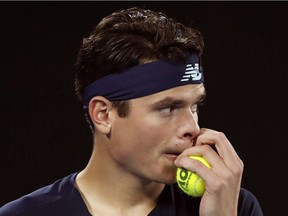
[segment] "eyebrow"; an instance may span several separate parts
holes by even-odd
[[[154,110],[161,109],[159,108],[164,108],[170,106],[182,106],[186,103],[182,100],[176,99],[172,97],[168,96],[163,99],[151,105],[151,109]]]
[[[167,96],[161,100],[151,105],[151,109],[156,109],[163,108],[169,106],[183,106],[187,104],[187,102],[183,100],[174,98],[170,96]],[[196,98],[195,103],[198,103],[204,101],[206,97],[206,93],[205,91],[202,93]]]

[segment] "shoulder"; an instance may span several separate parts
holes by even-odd
[[[263,214],[261,207],[257,199],[252,192],[248,191],[247,189],[241,188],[239,196],[238,213],[239,215],[243,215],[243,216],[247,215],[252,216],[262,216]]]
[[[73,180],[75,179],[76,173],[75,173],[63,178],[58,180],[52,184],[39,189],[18,199],[8,203],[0,208],[0,216],[14,216],[37,215],[44,215],[43,212],[45,212],[45,215],[48,215],[48,212],[53,210],[57,206],[65,206],[68,200],[72,197],[73,193],[75,193]]]

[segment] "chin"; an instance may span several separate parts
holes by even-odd
[[[172,184],[176,183],[176,172],[173,172],[173,173],[167,176],[168,175],[164,176],[163,177],[163,178],[159,180],[159,183],[168,184]]]
[[[169,181],[167,181],[163,184],[167,184],[167,185],[171,184],[175,184],[176,183],[176,179]]]
[[[156,171],[154,171],[154,178],[153,178],[155,182],[158,182],[164,184],[172,184],[176,183],[176,175],[177,167],[173,164],[174,165],[168,164],[170,165],[165,164],[165,165],[161,167],[161,168]]]
[[[168,185],[176,183],[176,182],[175,178],[174,180],[168,179],[170,180],[164,179],[166,180],[161,181],[161,183]]]

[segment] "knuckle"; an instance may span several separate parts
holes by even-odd
[[[239,163],[239,166],[236,167],[234,171],[234,174],[237,176],[241,176],[243,173],[244,168],[244,164],[241,160]]]
[[[226,139],[226,136],[223,132],[219,131],[218,130],[217,135],[218,139],[221,140]]]
[[[244,163],[240,158],[239,160],[239,165],[242,170],[244,170]]]
[[[212,148],[208,145],[202,145],[201,149],[202,147],[203,149],[202,148],[203,152],[209,152],[211,149]]]

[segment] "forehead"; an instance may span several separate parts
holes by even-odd
[[[153,94],[135,99],[131,100],[136,102],[139,101],[151,103],[157,102],[166,99],[164,98],[168,98],[180,100],[186,100],[190,102],[197,101],[204,99],[206,94],[204,84],[188,84],[190,85],[185,85],[173,88],[166,90]]]

